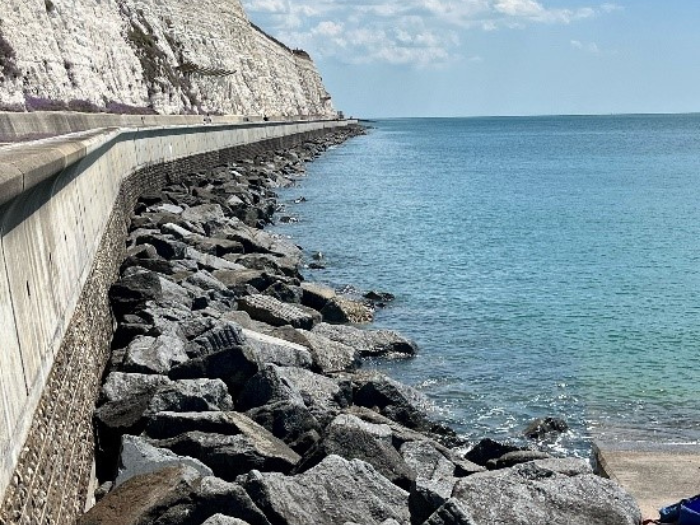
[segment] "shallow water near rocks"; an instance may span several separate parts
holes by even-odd
[[[626,116],[390,120],[376,122],[371,132],[330,151],[309,166],[308,175],[293,188],[279,192],[287,214],[299,219],[298,223],[279,225],[274,230],[293,237],[309,253],[322,252],[326,269],[305,271],[306,278],[340,287],[346,285],[395,293],[396,301],[377,313],[375,326],[393,328],[415,339],[422,349],[416,359],[368,364],[424,391],[435,403],[436,413],[468,437],[517,437],[534,417],[557,416],[565,418],[573,429],[551,446],[579,455],[588,455],[591,439],[694,443],[700,439],[700,233],[700,115]],[[302,195],[307,202],[293,204]]]

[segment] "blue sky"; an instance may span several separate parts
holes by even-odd
[[[308,50],[317,63],[337,108],[349,115],[368,117],[639,113],[646,112],[700,112],[700,0],[621,0],[606,2],[582,0],[242,0],[251,19],[290,46]]]

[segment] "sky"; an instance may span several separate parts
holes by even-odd
[[[242,0],[251,20],[291,47],[304,49],[313,56],[336,107],[347,115],[366,118],[439,116],[482,116],[700,112],[700,0],[408,0]]]

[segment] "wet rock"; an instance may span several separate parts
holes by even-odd
[[[426,429],[432,425],[427,418],[424,408],[427,404],[427,400],[417,391],[382,374],[376,373],[356,375],[359,387],[354,396],[354,404],[375,409],[387,417],[405,426],[415,429]]]
[[[497,459],[488,460],[486,467],[490,470],[508,468],[521,463],[525,463],[530,461],[546,459],[551,457],[550,455],[539,451],[524,450],[522,451],[516,451],[507,453]]]
[[[523,450],[516,446],[495,441],[489,438],[483,439],[468,452],[465,455],[465,459],[482,466],[486,466],[490,460],[495,460],[508,453]]]
[[[186,465],[198,471],[201,476],[209,476],[214,474],[211,469],[196,459],[175,454],[169,450],[155,447],[143,438],[129,435],[124,435],[122,441],[122,446],[120,456],[118,474],[113,486],[118,487],[133,477],[158,471],[166,467]]]
[[[356,349],[362,357],[374,357],[398,355],[410,356],[417,353],[417,345],[411,341],[390,330],[362,330],[351,326],[335,325],[320,323],[313,328],[313,332]]]
[[[283,303],[271,297],[263,295],[252,295],[240,299],[238,305],[241,310],[245,311],[250,315],[252,319],[264,322],[274,326],[290,325],[296,328],[311,329],[315,323],[314,317],[307,312],[297,307]]]
[[[523,433],[523,435],[529,439],[538,440],[548,436],[555,436],[567,431],[569,427],[567,423],[561,419],[552,417],[548,417],[543,419],[537,419],[530,423]]]
[[[274,471],[287,473],[294,467],[299,459],[297,454],[279,440],[263,440],[243,434],[229,435],[192,431],[177,435],[173,438],[154,441],[155,445],[172,450],[176,454],[197,458],[212,469],[215,475],[225,480],[232,481],[238,476],[246,473],[253,469],[264,471]]]
[[[410,520],[407,508],[407,493],[383,477],[370,465],[359,460],[348,461],[337,456],[329,456],[318,465],[305,473],[290,477],[275,473],[262,473],[254,471],[238,479],[257,505],[272,522],[291,525],[361,523],[365,525],[378,525],[388,519],[394,519],[401,523],[406,523]]]
[[[636,525],[641,519],[639,508],[633,498],[612,481],[596,476],[588,469],[587,474],[571,468],[571,460],[564,460],[558,468],[558,459],[523,463],[512,468],[476,474],[457,481],[452,497],[460,501],[465,510],[471,514],[475,525],[490,524],[495,522],[522,525],[537,523],[546,523],[554,525],[576,524],[597,525]],[[582,459],[579,464],[586,465]]]
[[[243,332],[249,345],[257,351],[260,361],[265,364],[270,363],[280,366],[306,368],[311,368],[313,364],[312,355],[306,347],[274,337],[249,330],[244,329]]]
[[[152,374],[167,374],[172,367],[180,363],[187,361],[188,357],[185,351],[185,344],[180,338],[169,335],[161,335],[156,338],[144,336],[137,337],[128,345],[121,367],[124,372]]]
[[[299,337],[299,342],[309,349],[313,358],[313,362],[317,369],[324,373],[338,372],[355,370],[359,366],[361,362],[359,354],[355,349],[342,343],[337,342],[311,331],[301,330],[296,330]]]
[[[248,380],[260,370],[261,364],[258,354],[254,349],[248,346],[233,346],[221,351],[195,358],[172,368],[169,373],[170,379],[194,379],[199,378],[222,379],[232,396],[237,396]]]
[[[373,311],[362,303],[341,297],[335,297],[327,302],[321,311],[324,322],[333,324],[356,323],[370,323],[373,319]]]
[[[305,456],[297,468],[297,472],[303,472],[317,465],[327,456],[336,455],[348,460],[359,459],[372,465],[378,472],[397,485],[408,491],[416,474],[408,467],[401,456],[391,444],[391,432],[388,427],[376,428],[381,426],[366,423],[353,416],[347,415],[340,415],[332,421],[327,428],[323,437]]]

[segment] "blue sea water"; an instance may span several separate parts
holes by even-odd
[[[370,363],[421,390],[434,402],[436,414],[468,437],[516,438],[534,417],[561,416],[573,427],[555,446],[586,455],[591,439],[697,443],[700,437],[700,115],[625,116],[385,120],[374,123],[371,132],[334,149],[309,166],[308,176],[280,195],[288,213],[300,222],[275,228],[292,237],[309,253],[323,251],[328,268],[306,272],[306,278],[341,287],[345,285],[392,292],[397,299],[387,308],[377,312],[375,326],[395,329],[417,340],[422,352],[413,360]],[[297,205],[291,202],[302,195],[308,201]]]

